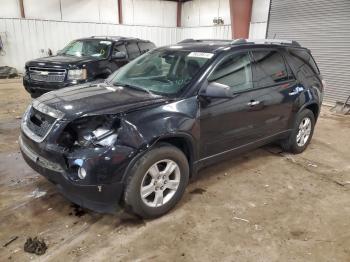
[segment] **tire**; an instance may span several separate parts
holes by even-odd
[[[124,203],[126,211],[134,213],[143,218],[155,218],[165,214],[174,207],[181,198],[189,181],[189,166],[187,158],[181,150],[167,143],[161,143],[139,158],[131,169],[126,182],[126,187],[124,195]],[[144,196],[141,196],[141,191]]]
[[[313,135],[315,124],[315,117],[312,111],[308,109],[305,109],[302,111],[297,115],[295,123],[292,131],[288,138],[284,140],[281,142],[281,146],[284,151],[290,152],[296,154],[302,153],[307,147],[311,140]],[[306,125],[307,121],[307,118],[309,121],[310,129],[305,129],[304,134],[307,134],[309,131],[308,137],[304,136],[304,140],[300,139],[299,133],[301,124]]]

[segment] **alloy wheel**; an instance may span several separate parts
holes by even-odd
[[[141,185],[140,192],[143,203],[150,207],[159,207],[165,204],[171,200],[174,196],[179,186],[181,177],[180,169],[177,163],[172,160],[168,159],[164,159],[155,163],[148,169],[143,178]]]
[[[310,118],[306,117],[300,122],[298,133],[296,137],[297,146],[302,147],[306,144],[309,139],[311,133],[312,127],[312,126]]]

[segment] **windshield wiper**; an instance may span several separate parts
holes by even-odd
[[[121,83],[115,82],[117,83],[113,83],[114,86],[118,86],[134,89],[140,91],[142,91],[152,95],[152,92],[151,92],[147,89],[137,86],[127,84]]]

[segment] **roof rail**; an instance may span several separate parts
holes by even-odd
[[[291,40],[271,39],[255,39],[257,40],[251,39],[236,39],[231,42],[231,44],[270,44],[289,45],[294,46],[301,47],[301,46],[297,41]]]
[[[178,43],[178,44],[182,43],[186,43],[203,42],[225,42],[229,43],[233,40],[221,39],[196,39],[188,38],[190,39],[185,39],[179,42]]]

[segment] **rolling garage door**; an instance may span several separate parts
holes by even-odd
[[[343,102],[350,94],[350,0],[271,0],[268,26],[267,31],[267,38],[285,39],[296,40],[303,46],[310,49],[317,62],[321,72],[327,82],[327,88],[325,92],[325,102],[332,103],[339,101]]]

